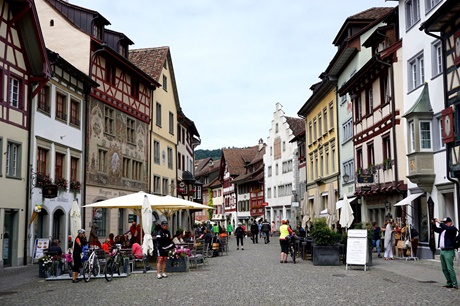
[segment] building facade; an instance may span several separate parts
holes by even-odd
[[[304,122],[302,119],[285,116],[281,103],[276,103],[276,108],[272,119],[266,144],[267,148],[263,158],[264,166],[265,201],[267,204],[265,207],[265,217],[270,223],[274,220],[278,229],[283,219],[287,219],[291,221],[291,226],[296,226],[298,207],[290,207],[294,199],[293,194],[299,190],[298,184],[299,182],[297,162],[298,158],[298,151],[297,142],[289,142],[296,137],[295,130],[299,130],[298,135],[304,127]]]
[[[32,185],[33,171],[29,165],[32,100],[51,77],[51,73],[45,46],[37,16],[36,8],[33,1],[8,1],[0,0],[0,7],[0,62],[0,190],[2,198],[0,205],[0,249],[2,253],[0,260],[0,268],[27,264],[28,254],[28,221],[33,212],[28,207]]]

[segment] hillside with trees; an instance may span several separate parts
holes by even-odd
[[[220,159],[221,157],[222,152],[221,149],[210,150],[206,150],[198,149],[200,150],[195,150],[195,160],[198,160],[210,157],[214,160]]]

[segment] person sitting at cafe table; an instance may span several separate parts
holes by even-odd
[[[225,229],[222,227],[221,226],[221,231],[219,235],[219,239],[222,239],[224,237],[228,237],[228,236]]]
[[[112,245],[110,238],[107,238],[103,244],[102,245],[102,249],[106,252],[104,253],[109,254],[111,249]]]
[[[62,250],[60,246],[59,245],[60,241],[58,239],[54,239],[51,244],[47,251],[47,254],[51,255],[55,255],[60,256],[62,255]]]
[[[98,238],[99,237],[95,237],[90,243],[90,247],[102,248],[102,246]]]
[[[176,245],[183,244],[185,243],[183,239],[183,233],[181,231],[177,230],[175,235],[173,239],[173,243]]]
[[[115,243],[114,239],[114,235],[115,234],[111,233],[110,232],[109,237],[111,245],[114,245]]]
[[[135,242],[132,246],[132,253],[135,258],[140,259],[143,257],[143,253],[142,248],[139,243]]]

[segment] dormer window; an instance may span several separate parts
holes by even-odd
[[[118,47],[119,51],[118,49],[119,54],[126,58],[128,53],[128,51],[127,53],[128,49],[127,46],[121,43],[120,43]]]
[[[93,37],[94,37],[99,40],[102,40],[102,26],[96,23],[93,26]]]

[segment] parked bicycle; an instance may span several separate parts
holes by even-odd
[[[106,262],[104,274],[107,281],[111,281],[114,273],[115,271],[119,275],[121,274],[120,271],[123,267],[122,256],[120,253],[120,245],[116,244],[113,248],[111,253],[108,258]]]
[[[85,282],[89,282],[92,274],[95,277],[100,274],[100,263],[98,258],[96,254],[96,249],[94,248],[90,248],[88,252],[90,253],[88,260],[85,261],[83,265],[83,275]]]

